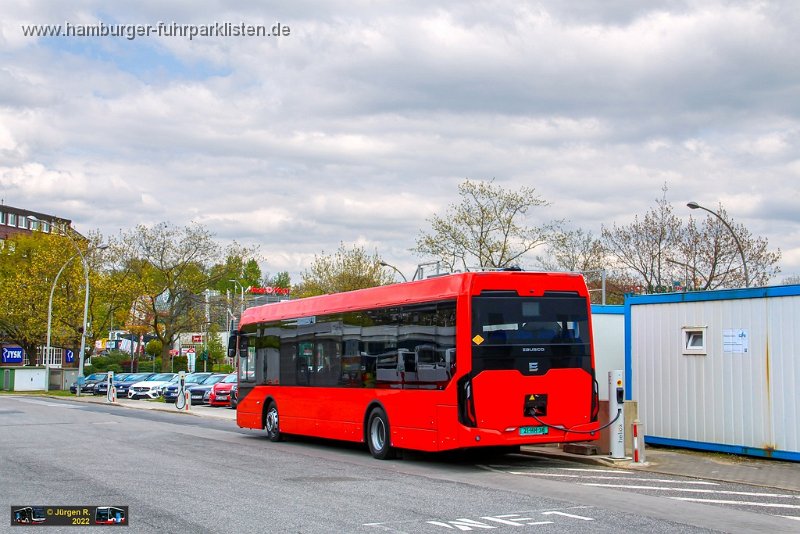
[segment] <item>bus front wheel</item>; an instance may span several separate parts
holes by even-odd
[[[279,415],[277,406],[274,401],[271,401],[268,407],[265,419],[265,427],[267,432],[267,436],[270,441],[277,442],[282,438],[279,426]]]
[[[370,413],[367,426],[367,440],[370,452],[374,458],[381,460],[389,459],[393,457],[393,451],[390,442],[390,430],[387,416],[382,408],[376,407]]]

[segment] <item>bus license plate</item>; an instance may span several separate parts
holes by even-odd
[[[519,428],[519,434],[523,436],[530,435],[543,435],[548,434],[548,426],[526,426]]]

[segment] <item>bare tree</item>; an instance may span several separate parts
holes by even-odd
[[[605,251],[600,240],[590,232],[580,229],[557,232],[547,245],[548,256],[536,256],[539,262],[545,270],[554,271],[564,271],[581,272],[602,270],[606,264]]]
[[[767,285],[772,277],[781,271],[777,264],[781,256],[780,250],[769,251],[767,238],[756,237],[743,225],[734,222],[720,203],[716,215],[708,214],[699,226],[692,217],[681,233],[681,239],[674,263],[681,267],[689,288],[704,290],[735,287]],[[746,270],[743,261],[747,264]]]
[[[458,188],[460,202],[450,206],[444,216],[435,215],[427,221],[431,224],[430,232],[420,232],[413,251],[420,255],[436,258],[451,270],[469,271],[475,268],[500,268],[512,266],[520,262],[525,254],[546,243],[553,233],[559,228],[561,221],[555,221],[533,226],[527,224],[526,217],[533,207],[550,206],[548,202],[537,195],[534,188],[523,187],[517,191],[509,191],[495,185],[493,180],[488,182],[465,180]]]
[[[768,284],[771,278],[781,271],[778,265],[782,252],[769,250],[767,238],[754,236],[744,225],[733,222],[721,204],[716,212],[709,213],[700,223],[691,217],[685,225],[674,215],[672,207],[666,200],[666,185],[661,198],[657,200],[657,205],[641,219],[637,216],[631,225],[603,229],[602,242],[619,266],[626,270],[640,288],[648,293],[674,290],[676,284],[690,290],[708,290]]]
[[[672,207],[666,200],[666,185],[661,198],[656,200],[656,205],[641,218],[637,215],[631,224],[624,226],[613,224],[611,228],[602,227],[602,242],[609,254],[619,266],[633,273],[635,278],[640,280],[647,292],[665,291],[672,286],[673,275],[679,271],[677,266],[671,261],[680,247],[682,226],[680,219],[674,215]]]
[[[600,239],[594,236],[591,232],[580,229],[558,232],[552,240],[548,243],[546,256],[536,256],[539,263],[544,270],[551,271],[566,271],[582,273],[592,295],[592,301],[596,303],[602,303],[603,290],[605,290],[606,302],[621,302],[625,295],[618,289],[629,285],[622,274],[610,267],[606,251]]]

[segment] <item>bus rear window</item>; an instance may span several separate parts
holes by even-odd
[[[583,368],[591,371],[591,346],[588,321],[588,304],[586,299],[573,294],[555,296],[533,297],[493,296],[477,296],[472,299],[472,315],[473,371],[516,369],[525,374],[543,374],[554,368]]]

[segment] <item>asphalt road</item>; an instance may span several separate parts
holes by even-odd
[[[798,511],[799,495],[747,487],[690,483],[696,480],[632,473],[628,475],[560,461],[514,455],[501,457],[406,454],[402,460],[380,462],[358,445],[303,439],[273,444],[259,432],[244,430],[225,420],[32,397],[0,396],[0,514],[11,513],[12,506],[129,506],[129,525],[124,532],[338,532],[546,532],[798,532],[800,522],[780,515]],[[777,506],[730,505],[710,500],[771,503]],[[18,531],[19,527],[10,528],[10,519],[0,519],[0,531]],[[47,527],[46,532],[75,532],[76,527]]]

